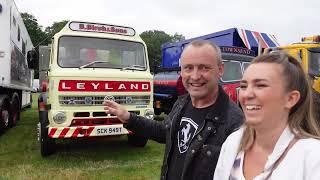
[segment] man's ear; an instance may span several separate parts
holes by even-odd
[[[221,78],[223,76],[224,72],[224,64],[222,63],[218,66],[219,74],[219,78]]]
[[[296,90],[292,90],[294,91],[289,92],[287,96],[287,101],[285,107],[288,107],[286,108],[290,109],[297,104],[301,97],[300,96],[300,92]]]

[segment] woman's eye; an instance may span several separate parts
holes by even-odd
[[[240,85],[240,89],[244,89],[248,86],[245,85]]]

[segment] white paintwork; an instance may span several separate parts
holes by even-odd
[[[33,71],[30,72],[30,77],[22,77],[25,79],[30,80],[31,84],[23,84],[16,81],[12,81],[11,69],[12,63],[18,64],[18,62],[11,62],[12,53],[12,49],[16,46],[18,50],[22,53],[23,43],[21,42],[25,42],[25,54],[24,52],[25,58],[23,63],[27,63],[26,55],[28,51],[32,49],[33,45],[30,38],[19,12],[17,6],[13,0],[0,0],[0,3],[2,7],[2,12],[0,12],[0,73],[0,88],[16,89],[16,92],[22,91],[22,106],[31,103],[30,98],[30,92],[32,88]],[[18,29],[20,29],[20,40],[18,40]],[[28,71],[28,68],[24,68],[24,72]],[[13,24],[15,20],[15,25]]]

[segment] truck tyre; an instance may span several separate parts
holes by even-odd
[[[47,113],[43,112],[40,112],[39,115],[40,121],[38,125],[39,126],[38,129],[39,133],[38,131],[40,146],[40,150],[42,157],[45,157],[50,155],[54,153],[56,149],[55,144],[55,140],[48,137],[47,119]]]
[[[54,140],[49,138],[48,135],[48,129],[44,123],[39,123],[40,127],[39,128],[39,135],[40,135],[39,139],[40,143],[40,147],[41,155],[44,157],[48,156],[54,153],[55,151],[55,144]]]
[[[11,99],[10,108],[10,117],[9,126],[11,127],[16,126],[17,123],[20,119],[20,113],[21,111],[19,98],[18,94],[15,93],[12,97]]]
[[[10,106],[9,97],[7,95],[3,95],[1,96],[0,97],[0,132],[2,132],[9,127],[10,116],[9,111],[10,113]]]
[[[128,134],[128,144],[132,146],[139,147],[144,147],[146,144],[148,140],[147,138],[142,137],[135,134]]]

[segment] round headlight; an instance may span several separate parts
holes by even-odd
[[[154,119],[154,114],[153,110],[148,109],[145,111],[145,115],[144,116],[149,119]]]
[[[58,111],[60,112],[55,112],[53,115],[53,119],[55,123],[60,124],[64,123],[66,120],[66,116],[65,112]]]

